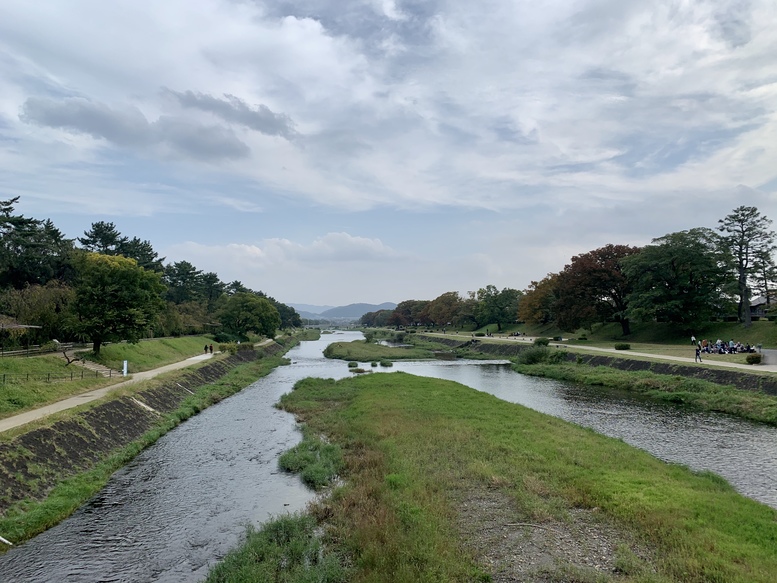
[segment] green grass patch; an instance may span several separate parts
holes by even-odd
[[[748,419],[777,426],[777,398],[763,393],[740,390],[732,386],[724,386],[700,379],[679,376],[661,375],[645,371],[623,371],[604,366],[596,367],[569,364],[529,363],[518,362],[513,368],[520,373],[591,385],[595,385],[643,394],[657,400],[691,405],[704,410],[728,413]]]
[[[320,539],[316,534],[316,522],[312,517],[303,515],[292,515],[277,518],[267,523],[258,531],[252,528],[248,529],[245,543],[239,548],[231,552],[216,566],[209,572],[206,583],[248,583],[273,581],[287,583],[343,583],[349,580],[348,571],[336,555],[331,553],[325,553]]]
[[[124,360],[128,360],[128,369],[129,373],[145,371],[183,360],[203,353],[205,345],[214,344],[213,340],[204,336],[186,336],[186,337],[154,339],[141,341],[135,344],[125,343],[112,343],[102,347],[98,357],[91,352],[84,353],[85,358],[97,362],[115,370],[122,370]]]
[[[414,347],[397,348],[376,344],[371,344],[361,340],[351,342],[339,342],[331,344],[324,350],[324,355],[328,358],[340,359],[352,361],[367,362],[385,360],[416,359],[426,359],[435,358],[431,349]]]
[[[327,443],[303,427],[303,440],[295,447],[281,455],[279,459],[279,466],[284,470],[300,474],[301,478],[305,484],[318,491],[331,483],[331,481],[343,470],[343,461],[341,449],[338,445]]]
[[[398,373],[390,375],[367,375],[341,381],[308,378],[282,399],[281,406],[299,416],[312,432],[324,434],[344,450],[346,485],[337,489],[330,499],[321,503],[314,514],[325,519],[323,544],[332,552],[345,557],[354,568],[349,580],[379,582],[488,580],[457,533],[455,493],[470,488],[499,491],[509,498],[522,522],[541,524],[550,517],[564,521],[575,508],[595,509],[651,550],[653,556],[648,574],[635,566],[634,556],[623,550],[618,564],[638,574],[620,573],[616,581],[641,582],[653,581],[751,583],[771,583],[777,570],[777,512],[738,494],[721,478],[659,461],[648,454],[619,441],[451,382]],[[558,565],[553,580],[562,580],[560,573],[576,573],[573,567]],[[616,578],[601,574],[595,578],[562,579],[580,581],[612,581]]]

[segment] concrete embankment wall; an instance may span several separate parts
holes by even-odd
[[[732,385],[741,390],[758,391],[777,396],[777,379],[768,376],[733,370],[716,368],[699,365],[688,365],[640,360],[610,356],[567,352],[567,360],[591,366],[605,366],[627,371],[648,371],[656,374],[681,376],[697,378],[724,385]],[[485,342],[479,340],[463,342],[452,338],[427,337],[426,340],[442,343],[452,347],[463,347],[497,357],[511,358],[517,356],[521,351],[531,347],[529,344]]]
[[[0,514],[4,514],[13,503],[26,499],[43,499],[51,488],[64,478],[90,469],[102,460],[133,442],[162,421],[163,415],[177,410],[187,396],[191,396],[197,388],[214,382],[242,363],[252,361],[262,355],[273,355],[286,349],[278,344],[271,344],[258,350],[242,351],[223,359],[216,360],[156,387],[140,391],[132,395],[114,399],[54,423],[49,427],[32,430],[7,443],[0,444]]]

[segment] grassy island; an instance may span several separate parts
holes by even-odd
[[[315,541],[313,525],[304,517],[270,526],[276,578],[285,566],[294,566],[298,573],[284,581],[489,581],[496,572],[521,580],[655,583],[724,581],[728,583],[772,582],[777,568],[777,512],[736,493],[724,480],[710,473],[695,473],[684,467],[663,462],[622,442],[451,382],[401,374],[371,375],[343,380],[305,379],[279,404],[305,422],[307,439],[321,438],[341,456],[343,483],[310,510],[324,535]],[[269,544],[265,535],[249,537],[248,546],[229,558],[208,581],[249,581],[248,573],[262,565],[259,557],[271,555],[252,544]],[[309,551],[290,532],[299,532]]]

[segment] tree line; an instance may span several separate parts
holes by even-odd
[[[698,227],[658,237],[645,247],[611,244],[573,257],[561,271],[549,274],[520,291],[508,287],[500,291],[491,285],[462,297],[456,292],[448,292],[431,301],[406,300],[395,309],[369,313],[360,322],[368,326],[446,325],[460,327],[469,325],[476,328],[495,323],[498,331],[507,323],[551,324],[564,331],[589,328],[597,322],[618,321],[624,335],[630,334],[630,322],[664,321],[683,331],[693,331],[711,321],[736,315],[737,320],[747,326],[752,323],[751,300],[762,295],[767,312],[773,309],[777,284],[775,232],[770,229],[772,222],[755,207],[740,206],[718,222],[717,228]]]
[[[188,261],[165,263],[149,241],[123,236],[112,222],[94,222],[81,238],[69,239],[49,220],[41,220],[14,214],[18,197],[0,202],[0,319],[0,340],[6,348],[28,344],[42,344],[54,339],[62,341],[90,341],[96,354],[104,343],[121,340],[136,341],[144,337],[176,336],[186,334],[215,333],[217,341],[245,339],[249,331],[273,337],[277,329],[301,325],[300,316],[294,309],[259,291],[251,290],[238,281],[223,283],[216,273],[199,270]],[[29,324],[37,328],[18,328]]]

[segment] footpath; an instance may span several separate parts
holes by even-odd
[[[151,370],[135,373],[125,381],[76,395],[48,405],[0,420],[0,433],[62,411],[102,398],[110,392],[122,387],[155,377],[161,374],[190,366],[199,362],[212,358],[213,354],[202,354],[174,363]]]
[[[637,357],[663,361],[671,361],[700,366],[710,366],[741,370],[751,373],[767,372],[772,373],[777,373],[777,364],[766,364],[752,365],[719,361],[715,360],[715,355],[702,354],[702,363],[697,363],[693,357],[684,357],[647,353],[630,350],[626,351],[609,348],[574,345],[568,345],[562,342],[550,342],[551,346],[583,352],[599,352],[623,358]],[[495,337],[478,337],[477,340],[484,342],[510,344],[518,343],[532,345],[535,337]],[[457,334],[425,333],[429,336],[437,336],[443,338],[455,338],[464,341],[470,340],[472,336]],[[773,352],[765,349],[763,353]]]

